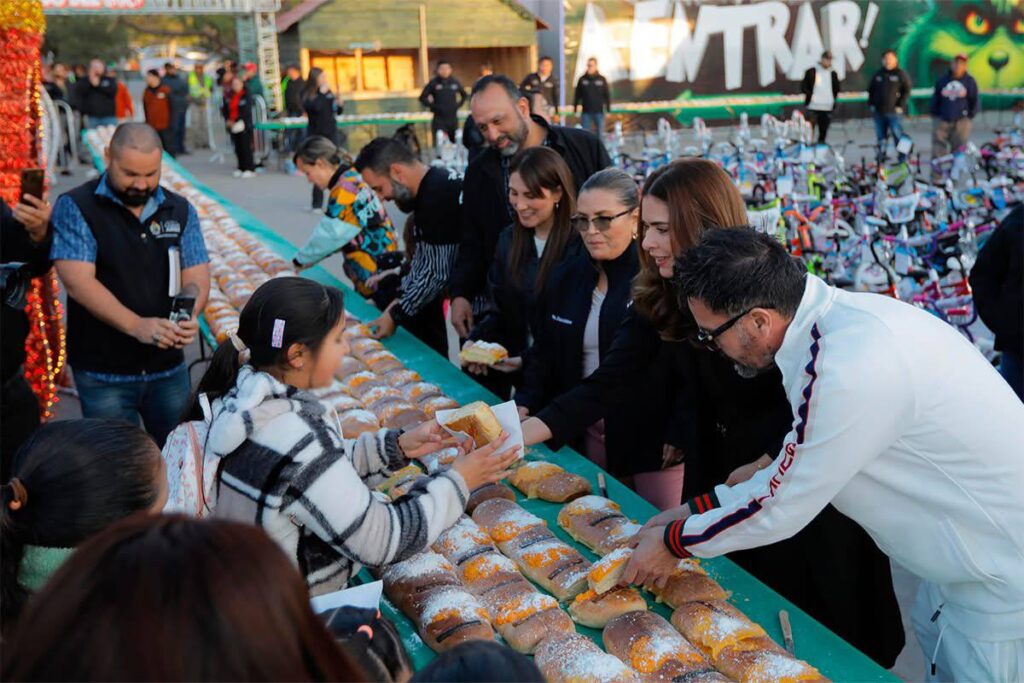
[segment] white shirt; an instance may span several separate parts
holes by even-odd
[[[599,338],[599,323],[600,313],[606,294],[595,288],[592,294],[592,301],[590,311],[584,328],[583,345],[583,377],[588,377],[597,369],[600,363]]]
[[[815,82],[810,101],[808,105],[808,109],[816,111],[833,111],[835,104],[835,99],[832,88],[832,79],[831,77],[832,69],[825,69],[820,63],[815,66]]]
[[[537,254],[539,260],[543,255],[544,250],[546,243],[547,239],[542,239],[535,236],[533,237]]]
[[[794,414],[794,425],[774,463],[740,485],[714,488],[720,507],[686,519],[680,541],[684,550],[706,558],[787,539],[813,519],[829,502],[864,528],[884,552],[918,576],[936,585],[945,603],[944,612],[960,630],[982,640],[1024,639],[1024,405],[983,355],[954,328],[922,310],[879,294],[845,292],[809,274],[804,295],[775,358]]]

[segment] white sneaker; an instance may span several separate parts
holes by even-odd
[[[241,170],[234,170],[232,174],[234,178],[238,178],[242,177],[243,174]]]
[[[245,179],[252,178],[256,176],[256,173],[253,171],[246,170],[248,171],[244,171],[241,175],[241,178]]]

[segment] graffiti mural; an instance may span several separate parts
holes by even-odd
[[[835,67],[848,90],[863,89],[886,49],[895,49],[917,86],[929,86],[956,54],[967,53],[970,70],[982,88],[1024,87],[1024,0],[593,0],[589,2],[566,1],[566,78],[572,84],[584,71],[587,58],[596,57],[618,100],[669,99],[688,96],[739,93],[795,93],[804,72],[816,62],[825,48],[832,50]]]

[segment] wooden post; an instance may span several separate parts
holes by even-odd
[[[308,76],[311,67],[310,58],[310,52],[308,48],[300,48],[299,54],[300,58],[300,72],[302,77],[304,78]]]
[[[356,48],[354,51],[355,62],[356,66],[356,92],[362,92],[364,88],[362,58],[363,52],[361,48]]]
[[[419,55],[421,79],[421,85],[425,85],[430,79],[429,59],[428,52],[426,19],[426,4],[419,4],[419,28],[420,36]]]
[[[529,56],[528,54],[529,64],[526,66],[525,73],[532,73],[537,70],[538,54],[538,47],[535,40],[529,47]]]

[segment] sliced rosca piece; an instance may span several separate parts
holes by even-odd
[[[676,570],[667,580],[664,586],[660,588],[653,584],[644,587],[656,597],[658,602],[662,602],[675,609],[689,602],[713,602],[726,600],[729,595],[717,582],[708,575],[696,558],[686,558],[678,563]]]
[[[494,626],[510,646],[522,653],[532,653],[541,640],[555,633],[575,633],[575,628],[571,619],[558,605],[557,601],[550,596],[542,594],[531,587],[531,591],[522,591],[505,600],[496,608],[493,622]]]
[[[537,543],[521,546],[509,555],[520,568],[525,576],[561,601],[569,600],[585,590],[587,573],[592,565],[576,549],[556,538],[552,538]]]
[[[745,640],[767,638],[765,631],[735,607],[724,601],[698,601],[682,604],[672,615],[671,622],[685,637],[714,661],[725,648],[735,646]]]
[[[647,603],[637,589],[618,587],[600,595],[592,590],[588,590],[578,595],[570,605],[569,610],[570,616],[578,623],[584,626],[599,629],[603,629],[611,619],[629,612],[647,610]]]
[[[500,437],[502,430],[500,424],[490,407],[482,401],[476,401],[460,408],[446,418],[444,426],[454,432],[460,432],[469,436],[473,441],[477,449]]]
[[[592,489],[588,481],[580,476],[566,471],[559,466],[552,463],[540,461],[525,462],[515,469],[509,478],[509,482],[530,498],[537,498],[551,502],[563,502],[573,500],[590,493]]]
[[[614,656],[604,652],[588,638],[575,633],[553,635],[545,639],[536,649],[535,662],[548,683],[638,683],[640,679],[635,672]]]
[[[604,555],[620,547],[624,547],[640,529],[640,525],[636,524],[623,515],[618,505],[609,499],[594,495],[586,495],[567,504],[559,511],[558,524],[575,540],[585,545],[599,555]]]
[[[661,616],[649,611],[637,611],[624,614],[611,620],[604,629],[603,640],[608,652],[620,658],[647,680],[660,681],[685,680],[684,676],[706,671],[711,668],[710,663],[699,650],[684,638]]]
[[[413,620],[418,616],[426,599],[432,593],[441,588],[460,587],[460,582],[451,563],[439,554],[427,551],[390,566],[381,573],[385,593],[390,601],[401,611]]]
[[[715,666],[730,679],[743,683],[827,683],[827,679],[816,669],[805,662],[797,659],[766,637],[749,639],[723,649],[714,660]]]
[[[620,548],[610,553],[594,564],[588,574],[587,579],[590,590],[599,595],[606,593],[618,585],[625,569],[633,553],[632,549]]]
[[[484,594],[491,589],[506,584],[517,579],[523,578],[515,562],[495,551],[473,556],[457,567],[460,577],[467,589],[475,595]]]

